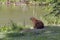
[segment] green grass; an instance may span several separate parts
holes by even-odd
[[[0,38],[0,39],[5,40],[60,40],[60,27],[56,26],[48,26],[46,27],[44,28],[46,29],[34,30],[36,31],[32,30],[28,29],[28,31],[26,28],[26,32],[24,29],[23,31],[25,32],[21,33],[21,31],[19,32],[12,32],[8,33],[8,32],[2,34],[5,34],[6,37]]]

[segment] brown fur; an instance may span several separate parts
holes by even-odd
[[[32,22],[33,22],[35,30],[36,29],[40,29],[44,28],[44,23],[40,20],[35,19],[37,18],[31,17]]]

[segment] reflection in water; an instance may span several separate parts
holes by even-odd
[[[26,4],[22,4],[21,7],[22,11],[23,21],[23,25],[26,26],[26,20],[27,16],[26,18],[27,15],[26,15],[28,11],[28,6]]]
[[[11,18],[12,20],[13,21],[18,24],[26,25],[30,25],[31,23],[30,19],[29,19],[32,15],[33,17],[33,10],[37,9],[36,10],[35,12],[34,10],[34,15],[39,14],[39,15],[35,17],[39,17],[41,12],[42,15],[43,11],[45,13],[47,12],[43,10],[44,11],[40,10],[43,9],[38,6],[37,5],[35,9],[35,7],[24,4],[19,5],[21,6],[12,6],[12,5],[8,7],[5,6],[7,5],[3,5],[1,10],[0,11],[0,25],[2,25],[7,24],[7,26]]]
[[[6,6],[1,9],[0,14],[0,25],[8,24],[9,20],[11,19],[18,24],[19,23],[20,24],[25,21],[26,18],[27,20],[27,15],[26,15],[28,11],[28,6],[25,4],[20,5],[22,6],[16,6],[14,7],[10,5],[11,6],[7,7]]]

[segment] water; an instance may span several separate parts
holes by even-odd
[[[44,14],[43,13],[49,12],[44,10],[42,10],[44,9],[39,6],[34,7],[36,6],[30,6],[24,5],[20,6],[16,6],[10,5],[8,8],[6,5],[2,5],[0,8],[0,25],[9,24],[10,20],[12,20],[18,24],[24,24],[24,20],[25,21],[25,25],[30,25],[31,23],[30,19],[29,18],[33,16],[38,18],[42,18],[40,17]]]

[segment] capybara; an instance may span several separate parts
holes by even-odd
[[[33,24],[35,29],[43,29],[44,27],[44,23],[40,20],[37,19],[33,17],[31,17],[30,20],[31,20]]]

